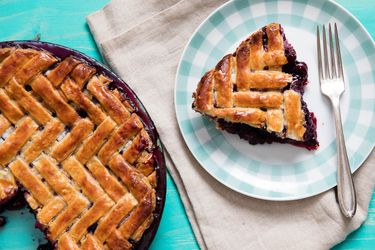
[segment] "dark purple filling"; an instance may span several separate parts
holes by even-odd
[[[262,30],[263,34],[262,35],[262,39],[263,47],[265,51],[268,51],[268,38],[266,32],[266,27],[263,27]]]
[[[49,242],[42,244],[40,244],[37,249],[38,250],[50,250],[55,249],[55,248],[54,244],[53,244]]]
[[[306,131],[302,142],[287,138],[282,139],[275,134],[261,129],[252,127],[248,125],[240,123],[231,123],[221,119],[217,120],[218,126],[222,129],[233,134],[238,134],[240,138],[247,140],[251,145],[276,142],[283,143],[288,143],[311,150],[317,149],[319,145],[317,138],[316,126],[317,122],[314,113],[308,111],[306,103],[302,100],[302,108],[305,114],[306,127]],[[297,57],[296,52],[285,36],[283,29],[281,27],[281,33],[283,37],[285,53],[288,63],[283,66],[283,71],[293,75],[293,79],[292,83],[285,87],[283,90],[292,89],[302,94],[304,93],[304,88],[308,83],[308,67],[304,62],[300,62],[296,60]],[[266,51],[268,39],[265,31],[265,27],[262,28],[263,34],[263,44]]]
[[[6,218],[4,216],[0,216],[0,227],[4,226],[6,223]]]
[[[23,208],[26,207],[27,203],[24,197],[23,192],[17,192],[14,197],[12,197],[10,201],[5,205],[5,209],[10,210],[18,210]]]

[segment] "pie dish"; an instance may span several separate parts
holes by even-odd
[[[280,24],[276,23],[271,23],[251,34],[247,39],[241,43],[234,53],[224,56],[217,64],[215,68],[207,72],[201,79],[193,96],[192,109],[214,120],[217,127],[230,133],[237,134],[251,144],[259,144],[276,142],[293,144],[311,150],[317,149],[319,145],[317,140],[316,119],[313,113],[309,111],[303,99],[304,88],[308,82],[307,75],[307,65],[303,62],[297,61],[296,51],[288,41]]]
[[[143,248],[148,246],[157,230],[165,200],[165,167],[161,146],[154,125],[137,98],[127,85],[111,72],[93,60],[77,52],[64,47],[47,43],[29,42],[0,42],[0,135],[0,206],[10,201],[17,193],[22,192],[31,210],[35,213],[37,225],[56,249],[130,249],[136,247]]]

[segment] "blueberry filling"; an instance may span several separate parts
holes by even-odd
[[[93,233],[94,233],[98,225],[99,224],[96,223],[92,224],[90,227],[89,225],[88,232]]]
[[[268,51],[268,39],[266,31],[266,27],[263,27],[262,30],[262,34],[263,32],[262,36],[262,40],[264,51]]]

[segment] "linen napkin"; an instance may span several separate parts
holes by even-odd
[[[174,82],[177,66],[183,49],[194,30],[212,11],[225,2],[224,0],[168,0],[164,1],[152,0],[145,1],[131,0],[112,0],[107,6],[87,17],[88,24],[103,57],[110,67],[122,77],[137,94],[152,117],[167,151],[167,167],[177,186],[199,245],[203,249],[327,249],[345,239],[348,234],[359,227],[366,217],[369,203],[375,182],[375,172],[372,168],[375,164],[375,155],[373,151],[367,162],[353,175],[357,190],[358,204],[357,214],[351,221],[342,216],[336,201],[334,189],[313,197],[297,201],[281,202],[264,201],[242,195],[229,189],[215,180],[198,164],[189,151],[180,133],[174,111]]]

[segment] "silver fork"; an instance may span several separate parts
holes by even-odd
[[[334,113],[336,132],[337,155],[338,159],[337,180],[337,184],[338,200],[340,208],[345,217],[351,218],[355,215],[357,206],[355,189],[353,182],[348,158],[346,150],[340,112],[340,97],[345,90],[343,68],[336,22],[334,26],[335,38],[335,42],[336,52],[334,48],[331,25],[329,23],[329,35],[330,57],[328,54],[325,25],[323,25],[323,46],[324,64],[322,61],[322,57],[319,25],[317,28],[317,42],[318,64],[319,77],[321,90],[322,93],[329,98]]]

